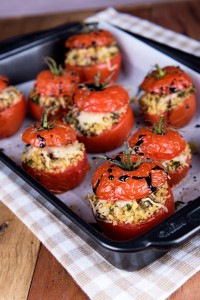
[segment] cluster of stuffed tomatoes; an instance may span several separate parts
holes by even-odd
[[[22,140],[27,144],[22,155],[22,167],[51,191],[55,193],[62,193],[79,185],[83,180],[88,168],[86,152],[103,152],[115,149],[122,145],[130,136],[134,122],[134,115],[129,102],[129,94],[124,88],[115,82],[121,67],[121,54],[114,38],[111,33],[105,30],[94,29],[90,31],[70,37],[66,42],[67,51],[64,68],[56,63],[52,58],[46,58],[49,69],[38,73],[28,100],[29,109],[33,118],[38,121],[23,133]]]
[[[89,168],[87,153],[104,153],[116,149],[125,143],[125,150],[111,157],[99,155],[107,160],[93,174],[92,181],[93,195],[88,196],[94,216],[106,235],[115,240],[127,240],[142,234],[162,221],[174,212],[174,201],[172,188],[182,181],[187,174],[191,164],[191,152],[188,144],[176,129],[187,125],[193,117],[196,111],[195,89],[191,79],[180,67],[168,66],[162,68],[158,65],[146,76],[140,85],[140,89],[143,93],[137,102],[147,126],[133,133],[134,121],[134,113],[130,103],[129,94],[125,88],[116,82],[121,68],[122,57],[117,42],[109,31],[98,29],[94,29],[69,37],[66,42],[66,55],[63,67],[50,58],[45,59],[49,68],[40,72],[36,78],[28,99],[28,108],[32,116],[37,122],[27,128],[22,135],[22,140],[26,145],[21,156],[23,168],[50,191],[56,194],[63,193],[76,187],[82,183]],[[26,103],[23,94],[15,88],[8,85],[8,78],[0,76],[0,95],[2,100],[0,104],[0,138],[12,135],[20,128],[26,113]]]

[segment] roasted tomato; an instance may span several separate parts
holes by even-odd
[[[100,74],[100,82],[104,82],[108,77],[111,82],[118,80],[117,79],[120,71],[122,58],[121,59],[121,54],[116,41],[112,34],[106,30],[94,29],[86,33],[82,33],[72,36],[66,41],[65,45],[67,49],[65,64],[67,68],[70,68],[78,73],[80,77],[81,82],[94,81],[95,75]]]
[[[178,128],[180,128],[188,124],[194,115],[196,111],[196,103],[195,90],[193,85],[192,80],[183,70],[178,67],[170,66],[165,67],[161,69],[157,64],[156,69],[147,75],[142,83],[141,82],[140,88],[145,92],[139,100],[139,105],[140,109],[144,115],[144,119],[152,123],[158,123],[161,115],[163,116],[166,122],[172,126]]]
[[[18,131],[22,124],[26,114],[26,101],[24,96],[16,87],[12,86],[8,86],[9,81],[7,77],[0,76],[0,131],[0,139],[7,137],[8,137],[14,134]]]
[[[141,156],[146,155],[151,158],[155,158],[160,161],[165,166],[167,171],[169,175],[169,185],[173,186],[179,183],[187,174],[191,164],[191,151],[187,142],[183,138],[178,131],[171,128],[166,128],[165,123],[161,116],[158,126],[155,125],[153,126],[139,129],[136,133],[134,133],[129,142],[131,147],[135,153]]]
[[[87,151],[93,153],[110,151],[122,145],[124,141],[126,141],[130,134],[133,127],[134,121],[133,111],[129,104],[129,96],[126,90],[122,87],[118,85],[107,86],[99,83],[92,84],[86,84],[78,89],[73,98],[74,103],[72,109],[65,119],[65,121],[70,123],[75,129],[79,141],[85,144]]]
[[[30,111],[32,115],[35,119],[39,121],[47,108],[52,107],[54,108],[51,111],[51,115],[55,116],[67,110],[72,97],[77,88],[79,80],[79,77],[77,73],[71,70],[64,70],[61,66],[57,66],[56,62],[50,58],[46,58],[46,62],[49,66],[49,70],[45,70],[39,73],[36,79],[33,90],[31,92],[29,98],[29,105]]]
[[[72,127],[59,121],[54,121],[48,122],[44,114],[42,122],[29,127],[22,135],[22,140],[27,144],[23,153],[22,154],[22,167],[32,176],[47,188],[47,189],[56,194],[62,193],[74,188],[80,184],[83,180],[87,170],[88,170],[88,164],[84,145],[78,142],[74,131]]]
[[[94,194],[88,197],[95,217],[97,222],[107,236],[115,240],[126,240],[137,237],[152,228],[171,215],[174,211],[174,201],[172,192],[167,180],[167,174],[160,163],[146,157],[141,158],[137,155],[133,155],[130,150],[129,154],[120,154],[113,158],[105,157],[108,161],[99,166],[95,172],[92,179],[92,185]]]

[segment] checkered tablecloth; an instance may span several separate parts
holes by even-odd
[[[91,247],[77,235],[67,225],[71,223],[50,205],[46,207],[42,204],[44,200],[29,186],[0,161],[0,198],[3,203],[11,209],[40,240],[71,275],[77,283],[91,299],[95,300],[120,299],[150,300],[156,299],[161,300],[165,299],[191,277],[195,273],[200,270],[200,237],[196,236],[184,245],[173,250],[143,269],[138,271],[132,272],[116,269]],[[185,43],[185,50],[196,54],[200,53],[200,43],[169,31],[148,22],[135,17],[122,14],[111,8],[88,19],[88,21],[101,20],[108,20],[115,24],[141,34],[145,26],[145,30],[146,36],[153,38],[157,31],[161,32],[162,42],[169,44],[169,36],[173,36],[172,41],[177,48],[181,48],[182,43]]]
[[[86,19],[88,22],[105,21],[124,29],[130,31],[148,38],[170,46],[179,49],[197,56],[200,56],[200,42],[193,39],[189,38],[182,34],[178,34],[172,31],[152,23],[146,20],[140,19],[140,18],[123,13],[119,13],[119,12],[112,8],[108,8],[108,9]]]

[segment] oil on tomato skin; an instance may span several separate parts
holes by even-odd
[[[0,139],[1,139],[12,136],[13,135],[19,130],[24,120],[26,113],[26,100],[24,96],[16,87],[9,85],[9,80],[8,78],[4,76],[0,76],[0,96],[1,100],[0,107]]]
[[[146,232],[173,214],[175,209],[173,194],[167,180],[167,174],[164,168],[160,162],[150,159],[144,155],[142,161],[140,156],[134,154],[129,150],[112,158],[104,157],[107,161],[97,168],[93,175],[92,181],[93,195],[88,196],[95,219],[102,229],[105,235],[114,240],[119,241],[124,241],[132,239]]]
[[[143,115],[145,121],[151,124],[156,123],[157,125],[161,116],[165,119],[167,124],[176,128],[181,128],[187,125],[192,119],[196,112],[196,95],[195,88],[192,81],[191,77],[185,72],[181,68],[173,66],[167,66],[162,68],[158,65],[155,65],[155,69],[147,75],[143,81],[140,85],[140,89],[144,92],[139,101],[139,107]]]
[[[112,34],[108,31],[94,28],[92,30],[91,28],[86,32],[81,33],[72,36],[67,39],[65,45],[67,49],[65,63],[66,67],[75,71],[79,74],[81,82],[95,81],[95,77],[98,73],[100,76],[100,82],[104,82],[105,80],[109,78],[109,82],[114,82],[117,80],[119,73],[121,69],[122,60],[122,56],[116,40]]]

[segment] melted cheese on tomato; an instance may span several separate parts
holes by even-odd
[[[66,146],[60,147],[49,147],[39,148],[28,145],[26,146],[24,151],[21,156],[22,162],[27,164],[31,167],[40,170],[51,172],[57,172],[64,171],[67,167],[72,166],[76,166],[78,162],[84,158],[84,152],[85,148],[83,144],[76,141],[74,143]]]
[[[137,200],[117,201],[99,200],[96,195],[89,196],[88,194],[86,198],[90,201],[91,207],[95,216],[101,220],[115,225],[120,222],[120,223],[131,224],[142,222],[153,216],[158,210],[163,209],[168,213],[168,210],[165,204],[168,193],[168,184],[166,183],[156,192],[151,194],[147,197]]]
[[[91,135],[98,135],[102,133],[102,132],[106,130],[110,130],[114,124],[118,123],[118,121],[121,116],[127,109],[127,105],[122,108],[121,109],[111,113],[98,113],[81,111],[77,117],[76,118],[77,122],[76,127],[75,129],[78,135],[82,134]]]
[[[152,93],[145,93],[139,100],[139,104],[142,110],[146,113],[153,115],[167,112],[181,105],[191,94],[191,92],[194,92],[193,88],[191,87],[186,90],[187,91],[181,92],[171,93],[171,94],[164,96],[166,95],[159,95]]]
[[[10,106],[13,105],[19,101],[20,101],[21,97],[20,98],[21,94],[20,91],[16,88],[12,86],[8,86],[10,87],[7,87],[1,91],[0,92],[0,111],[5,109]]]
[[[174,157],[173,159],[169,161],[169,160],[162,162],[162,163],[165,167],[168,173],[173,172],[171,171],[175,171],[179,168],[181,168],[189,165],[187,163],[188,157],[190,160],[191,156],[191,151],[189,146],[188,143],[182,153],[178,156]]]

